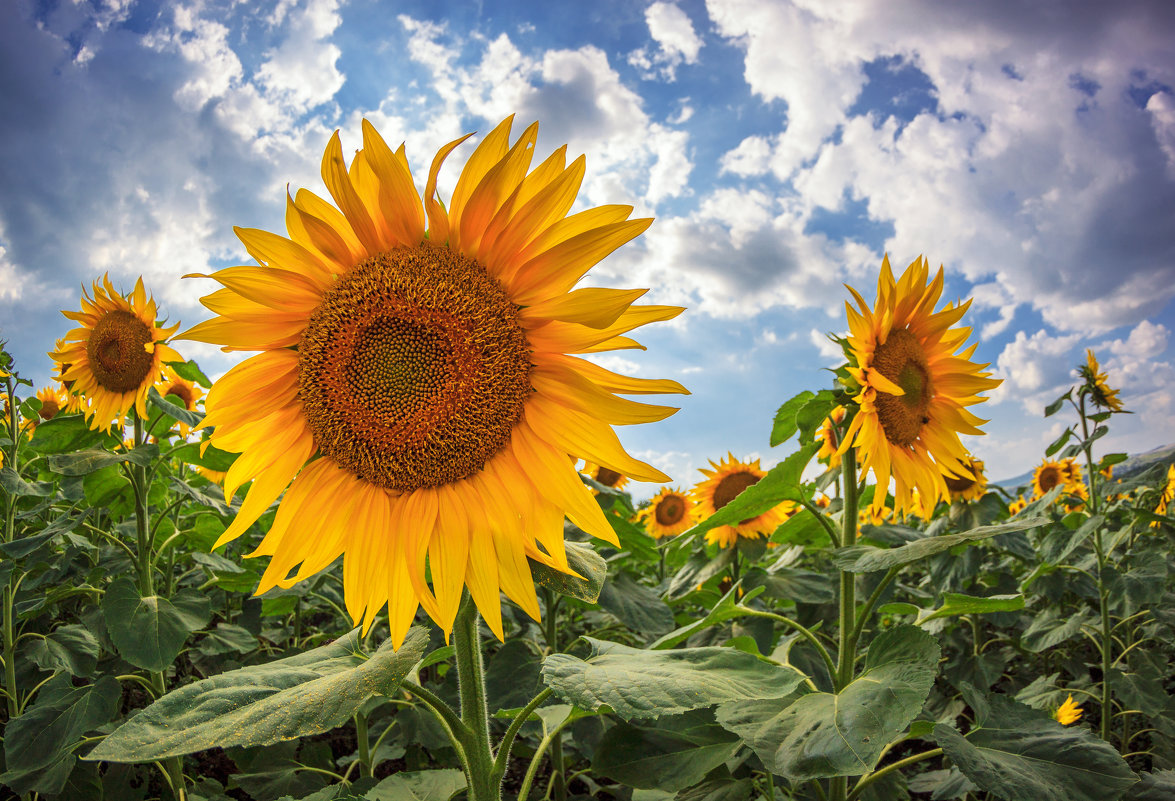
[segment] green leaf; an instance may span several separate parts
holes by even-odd
[[[872,572],[910,564],[933,555],[944,552],[958,545],[968,544],[1011,532],[1021,531],[1047,524],[1050,520],[1043,518],[1016,519],[997,525],[985,526],[963,532],[920,539],[895,548],[884,549],[866,545],[857,545],[838,549],[834,552],[833,561],[840,569],[855,573]]]
[[[665,716],[658,719],[655,728],[640,727],[620,722],[607,730],[595,752],[592,766],[594,774],[608,777],[632,787],[663,790],[673,792],[698,783],[712,770],[727,761],[740,746],[738,738],[699,715],[692,714],[679,717]]]
[[[807,403],[796,413],[796,424],[802,441],[812,441],[825,419],[829,416],[836,405],[835,395],[829,390],[821,390],[814,398]]]
[[[212,382],[201,370],[194,360],[188,360],[185,362],[166,362],[180,377],[198,384],[205,389],[210,389],[212,386]]]
[[[126,491],[129,495],[130,483],[117,465],[109,465],[86,475],[81,478],[84,498],[92,509],[108,506],[116,500],[120,494]]]
[[[50,671],[64,670],[74,676],[90,676],[95,670],[100,649],[97,639],[81,624],[67,624],[56,628],[48,636],[33,639],[25,650],[26,656],[43,670]]]
[[[56,454],[67,453],[87,448],[109,438],[104,432],[90,429],[82,415],[59,415],[50,420],[39,423],[34,432],[30,444],[34,450],[46,454]]]
[[[618,538],[621,550],[626,551],[634,557],[642,561],[657,563],[659,557],[657,547],[652,537],[641,528],[637,526],[613,512],[608,512],[605,516]]]
[[[485,677],[487,705],[491,713],[503,708],[521,708],[542,690],[541,677],[541,657],[525,639],[516,638],[507,640],[488,661]]]
[[[1114,747],[1080,726],[1063,726],[1046,713],[1032,709],[999,694],[987,697],[991,709],[987,719],[964,736],[949,725],[937,724],[934,731],[935,737],[946,754],[973,783],[1007,801],[1113,801],[1138,780]]]
[[[219,449],[205,441],[201,442],[193,442],[178,448],[173,455],[185,463],[202,467],[206,469],[222,472],[228,471],[240,454]]]
[[[1125,801],[1169,801],[1175,797],[1175,770],[1159,770],[1152,773],[1142,772],[1138,774],[1140,781],[1131,787],[1123,797]]]
[[[11,466],[6,465],[0,469],[0,488],[11,497],[45,497],[51,495],[54,489],[51,482],[38,482],[34,484],[24,481]]]
[[[1025,603],[1024,597],[1018,594],[998,595],[978,597],[946,592],[942,594],[943,602],[942,606],[919,617],[917,623],[920,624],[933,619],[970,614],[983,614],[1018,610],[1023,608]]]
[[[85,733],[100,726],[116,714],[121,697],[121,686],[112,675],[103,676],[93,685],[73,687],[69,675],[62,673],[54,677],[41,688],[32,704],[19,716],[8,721],[4,733],[4,753],[7,772],[0,776],[0,781],[18,793],[38,792],[55,795],[64,786],[74,761],[72,753]]]
[[[736,779],[729,776],[724,777],[708,779],[694,786],[681,791],[676,796],[674,801],[749,801],[755,785],[750,778]]]
[[[107,589],[103,599],[102,608],[108,633],[120,655],[134,666],[154,671],[163,671],[170,665],[183,646],[189,634],[205,625],[210,617],[210,600],[205,596],[189,591],[182,591],[170,599],[158,595],[140,596],[138,588],[130,578],[123,576],[114,580]]]
[[[48,456],[48,466],[52,471],[65,476],[87,475],[108,466],[127,462],[143,466],[148,466],[159,457],[158,445],[148,444],[126,451],[113,453],[100,448],[92,448],[69,453],[55,454]]]
[[[601,608],[611,614],[631,630],[646,637],[656,637],[671,631],[675,625],[673,613],[667,604],[652,590],[636,582],[628,572],[620,571],[606,581],[599,596],[598,602]]]
[[[1081,614],[1063,613],[1055,608],[1048,608],[1037,614],[1029,625],[1021,634],[1021,646],[1032,653],[1039,653],[1069,639],[1079,633],[1086,618]]]
[[[446,801],[466,787],[466,778],[461,770],[449,769],[438,769],[412,772],[400,772],[386,778],[365,794],[363,798],[373,801]]]
[[[397,652],[388,640],[368,660],[357,654],[358,629],[328,645],[271,663],[238,669],[190,684],[168,693],[107,737],[86,758],[117,762],[141,762],[162,759],[217,747],[267,745],[327,731],[343,724],[371,697],[392,694],[423,655],[428,643],[427,630],[414,626]]]
[[[735,549],[721,549],[715,557],[711,558],[703,548],[693,554],[686,563],[673,577],[665,594],[666,598],[671,601],[679,599],[695,591],[699,586],[715,576],[726,571],[732,562],[735,553]]]
[[[748,590],[760,586],[765,588],[765,597],[814,604],[831,603],[836,597],[830,578],[826,574],[789,567],[783,567],[768,572],[758,568],[751,568],[744,577],[742,586]]]
[[[1058,412],[1061,408],[1065,400],[1067,400],[1071,395],[1071,389],[1058,398],[1047,406],[1044,411],[1044,417],[1047,418]]]
[[[607,562],[585,543],[565,542],[569,567],[576,572],[578,576],[567,574],[528,558],[533,579],[537,585],[567,596],[593,604],[598,599],[607,574]]]
[[[1086,520],[1073,531],[1063,526],[1055,526],[1041,539],[1039,551],[1042,559],[1052,565],[1062,564],[1067,557],[1099,527],[1103,524],[1104,518],[1100,515],[1094,515]]]
[[[568,654],[551,654],[543,662],[543,680],[557,695],[583,709],[595,710],[606,704],[622,719],[649,718],[696,709],[740,698],[776,698],[789,694],[805,677],[794,669],[777,666],[735,649],[712,647],[649,651],[585,637],[595,653],[585,661]]]
[[[805,390],[784,403],[778,410],[774,418],[770,439],[770,445],[774,447],[779,445],[791,438],[797,432],[796,416],[800,409],[817,396],[809,390]]]
[[[217,624],[216,628],[210,631],[199,641],[198,648],[203,653],[213,655],[235,652],[241,654],[250,653],[259,647],[257,639],[252,633],[240,626],[221,622]]]
[[[1067,443],[1073,432],[1071,428],[1066,428],[1062,434],[1047,447],[1045,453],[1046,457],[1050,457],[1063,447]]]
[[[148,399],[154,407],[167,416],[193,428],[199,427],[202,423],[205,416],[203,412],[195,411],[190,411],[182,405],[162,396],[153,385],[148,392]]]
[[[803,695],[796,699],[736,701],[718,707],[718,722],[741,736],[770,771],[796,781],[835,776],[860,775],[872,770],[886,745],[903,733],[922,708],[933,683],[941,650],[935,638],[914,626],[900,626],[878,635],[868,649],[864,671],[838,694],[818,692]]]
[[[785,500],[798,502],[804,497],[801,485],[801,474],[812,457],[819,449],[819,443],[809,441],[797,451],[775,466],[758,482],[750,486],[711,516],[683,533],[680,537],[692,537],[700,535],[716,527],[752,518],[777,506]]]
[[[736,602],[737,594],[742,591],[740,583],[729,590],[702,619],[678,628],[647,646],[652,650],[671,649],[697,632],[726,621],[754,613]],[[762,593],[762,588],[755,588],[746,592],[742,599],[743,603],[747,603]]]

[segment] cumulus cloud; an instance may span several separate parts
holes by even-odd
[[[661,77],[669,81],[675,80],[677,68],[683,63],[696,64],[703,42],[695,31],[688,15],[673,3],[655,2],[646,9],[645,18],[652,38],[656,44],[656,48],[640,48],[629,55],[628,62],[637,68],[645,78]]]
[[[1081,338],[1075,334],[1053,336],[1042,329],[1029,336],[1023,331],[1018,331],[1014,339],[1005,346],[997,361],[995,376],[1004,382],[990,394],[992,404],[997,404],[1009,399],[1021,401],[1027,413],[1037,413],[1067,386],[1073,384],[1073,367],[1077,362],[1068,355]]]

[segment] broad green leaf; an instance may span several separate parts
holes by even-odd
[[[235,652],[242,654],[250,653],[259,647],[258,640],[251,632],[240,626],[221,622],[213,629],[200,639],[197,647],[203,653],[213,655]]]
[[[72,676],[87,676],[92,674],[96,666],[99,653],[99,644],[95,637],[81,624],[67,624],[56,628],[47,636],[33,639],[26,648],[26,654],[37,666],[46,671],[66,670]]]
[[[810,401],[816,397],[814,393],[808,390],[804,390],[781,405],[774,418],[770,439],[771,447],[778,446],[792,437],[797,432],[796,416],[800,409]]]
[[[69,453],[53,454],[48,457],[49,470],[67,476],[87,475],[105,467],[126,462],[144,466],[148,466],[159,457],[158,445],[148,444],[126,451],[113,453],[100,448],[92,448]]]
[[[733,523],[754,517],[777,506],[785,500],[798,502],[803,496],[801,485],[801,474],[812,457],[819,449],[819,443],[809,442],[802,445],[800,449],[775,466],[760,480],[746,489],[714,514],[685,532],[678,537],[692,537],[700,535],[716,527]]]
[[[921,709],[933,683],[940,651],[936,638],[913,626],[900,626],[880,634],[868,648],[864,672],[839,693],[809,693],[795,699],[736,701],[719,706],[716,716],[720,724],[740,735],[771,771],[795,781],[846,775],[860,775],[872,770],[886,745],[904,733]]]
[[[685,565],[673,576],[665,595],[668,600],[677,600],[695,591],[701,585],[715,576],[726,571],[732,562],[736,551],[732,549],[721,549],[718,555],[712,558],[702,548],[691,556]]]
[[[203,486],[199,488],[191,487],[186,481],[182,481],[177,478],[173,478],[170,484],[171,489],[226,518],[232,516],[236,510],[225,503],[223,492],[222,488],[214,484]],[[234,502],[233,506],[239,509],[239,499]]]
[[[778,545],[805,545],[824,546],[831,542],[830,535],[814,514],[805,508],[801,508],[776,529],[769,540]]]
[[[1154,606],[1160,602],[1167,582],[1168,574],[1168,566],[1163,554],[1157,552],[1152,559],[1136,558],[1135,563],[1126,572],[1115,575],[1108,588],[1115,612],[1122,612],[1124,616],[1132,614],[1141,609]]]
[[[188,464],[196,465],[211,470],[223,472],[228,470],[240,454],[221,450],[205,441],[201,442],[193,442],[179,448],[174,452],[173,456]]]
[[[1103,524],[1104,518],[1100,515],[1094,515],[1086,520],[1073,531],[1063,526],[1055,526],[1042,538],[1039,550],[1041,558],[1052,565],[1058,565],[1064,563],[1065,559],[1099,527]]]
[[[643,561],[656,563],[659,557],[657,547],[652,537],[639,527],[613,512],[608,512],[605,516],[618,538],[621,550],[626,551],[634,557]]]
[[[12,467],[6,465],[0,469],[0,487],[9,497],[45,497],[51,495],[54,489],[52,482],[38,482],[34,484],[24,481]]]
[[[82,477],[81,481],[85,500],[93,508],[99,508],[111,505],[124,491],[129,495],[131,485],[129,481],[117,465],[109,465]]]
[[[569,566],[578,576],[567,574],[528,558],[533,578],[536,584],[558,593],[590,603],[595,603],[600,594],[607,572],[607,562],[586,543],[569,542],[565,543]]]
[[[175,689],[123,724],[85,758],[117,762],[143,762],[219,747],[267,745],[327,731],[343,724],[371,697],[391,694],[423,655],[429,639],[425,628],[412,627],[398,652],[387,641],[368,660],[357,654],[358,629],[331,644],[285,659],[228,672]]]
[[[38,424],[29,443],[35,451],[46,454],[55,454],[68,453],[91,447],[104,440],[112,440],[103,432],[90,429],[82,415],[58,415],[52,419]]]
[[[183,646],[189,634],[205,625],[210,617],[210,598],[190,591],[182,591],[169,599],[158,595],[140,596],[138,588],[130,578],[123,576],[114,580],[107,589],[103,599],[102,608],[108,633],[120,655],[135,666],[154,671],[163,671],[170,665]]]
[[[991,713],[965,737],[950,725],[938,724],[935,728],[935,737],[947,756],[968,778],[982,789],[1009,801],[1113,801],[1138,780],[1114,748],[1081,726],[1063,726],[1046,713],[1032,709],[998,694],[987,697]]]
[[[514,638],[506,641],[488,661],[485,677],[487,703],[490,713],[505,708],[521,708],[542,690],[541,673],[542,658],[523,638]]]
[[[100,726],[116,714],[121,697],[121,686],[112,675],[103,676],[93,685],[74,687],[69,675],[62,673],[54,677],[40,689],[33,703],[19,716],[7,722],[4,733],[4,749],[6,773],[0,776],[0,783],[6,784],[17,793],[38,792],[55,795],[63,787],[74,761],[72,753],[85,733]]]
[[[176,403],[161,395],[153,385],[148,391],[148,399],[155,408],[172,418],[193,428],[200,426],[204,418],[204,412],[187,410],[183,405]]]
[[[1034,617],[1029,625],[1021,634],[1021,646],[1032,653],[1038,653],[1061,643],[1079,633],[1082,625],[1086,620],[1085,615],[1063,613],[1055,608],[1048,608]]]
[[[184,362],[166,362],[180,377],[197,384],[206,389],[212,388],[212,382],[202,371],[194,360],[188,360]]]
[[[595,710],[605,703],[622,719],[649,718],[696,709],[740,698],[778,698],[791,692],[805,677],[797,670],[777,666],[732,648],[711,647],[653,651],[637,649],[587,637],[595,653],[585,661],[568,654],[552,654],[544,660],[542,672],[545,683],[560,697],[584,709]]]
[[[963,532],[920,539],[895,548],[884,549],[865,545],[858,545],[837,549],[833,558],[836,565],[843,570],[855,573],[872,572],[909,564],[950,549],[958,545],[968,544],[1011,532],[1024,530],[1047,524],[1050,520],[1043,518],[1016,519],[1002,524],[982,527]]]
[[[1046,457],[1051,457],[1066,444],[1073,433],[1072,428],[1066,428],[1062,434],[1047,447],[1045,453]]]
[[[743,585],[747,590],[760,586],[765,588],[765,597],[811,604],[831,603],[836,597],[829,575],[790,567],[783,567],[768,572],[757,568],[748,571],[743,580]]]
[[[835,395],[829,390],[821,390],[809,401],[800,408],[796,415],[796,423],[801,441],[810,441],[814,438],[817,431],[836,406]]]
[[[920,624],[933,619],[970,614],[983,614],[1018,610],[1023,608],[1025,601],[1023,596],[1018,594],[998,595],[979,597],[944,592],[942,606],[919,616],[917,623]]]
[[[657,594],[645,586],[636,582],[628,572],[620,571],[606,581],[598,599],[600,607],[614,616],[631,630],[646,637],[656,637],[671,631],[675,624],[673,612]]]
[[[1047,406],[1044,411],[1044,417],[1049,417],[1058,412],[1066,400],[1070,398],[1072,389],[1070,390],[1058,398]]]
[[[704,618],[676,629],[647,646],[653,650],[671,649],[696,633],[714,625],[736,618],[752,614],[754,610],[750,610],[737,602],[737,595],[742,592],[741,583],[729,590],[710,610]],[[741,600],[744,605],[762,593],[762,588],[758,587],[745,592]]]
[[[755,786],[750,778],[735,779],[729,776],[724,777],[708,779],[699,784],[681,791],[675,796],[675,801],[749,801]]]
[[[1124,801],[1169,801],[1175,797],[1175,770],[1158,770],[1152,773],[1142,772],[1138,774],[1140,781],[1131,787],[1123,797]]]
[[[466,779],[462,771],[453,769],[438,769],[410,772],[400,772],[386,778],[365,794],[363,798],[373,801],[446,801],[466,787]]]
[[[595,775],[608,777],[632,787],[663,790],[673,792],[698,783],[712,770],[727,761],[740,746],[738,738],[700,715],[689,714],[681,717],[667,716],[659,718],[653,726],[647,728],[620,722],[607,730],[595,752],[592,767]]]

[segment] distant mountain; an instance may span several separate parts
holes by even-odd
[[[1127,460],[1114,466],[1113,478],[1118,479],[1124,479],[1145,471],[1157,464],[1166,464],[1175,463],[1175,444],[1168,444],[1144,453],[1129,456]],[[1035,468],[1015,477],[990,483],[1011,491],[1019,487],[1031,484]]]

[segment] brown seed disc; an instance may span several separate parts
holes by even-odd
[[[760,477],[750,472],[741,471],[728,474],[720,481],[713,494],[713,503],[716,510],[721,509],[748,487],[758,482]]]
[[[669,495],[663,499],[657,504],[654,515],[656,522],[663,526],[670,526],[680,522],[685,517],[685,505],[683,501],[680,497],[673,495]]]
[[[194,404],[194,388],[181,384],[173,384],[167,388],[166,396],[172,396],[178,398],[182,403],[185,409],[192,411]]]
[[[916,336],[905,329],[891,331],[885,343],[876,348],[873,360],[873,368],[906,392],[900,396],[878,391],[875,404],[880,422],[890,443],[906,447],[910,446],[917,440],[923,425],[929,422],[928,409],[935,394],[924,348]]]
[[[299,347],[299,394],[318,448],[339,465],[377,486],[403,491],[441,486],[473,475],[507,445],[532,390],[530,384],[531,359],[526,336],[517,319],[517,308],[501,285],[480,264],[448,249],[426,243],[381,253],[355,266],[328,292],[312,315]]]
[[[1042,492],[1047,492],[1055,487],[1063,481],[1063,477],[1060,470],[1056,467],[1052,466],[1047,466],[1042,469],[1039,474],[1037,479]]]
[[[595,476],[595,480],[599,483],[609,487],[616,487],[623,477],[622,474],[604,467],[599,467]]]
[[[976,480],[962,477],[944,476],[946,485],[950,491],[956,494],[966,492],[976,485]]]
[[[48,421],[57,415],[60,411],[57,401],[53,399],[47,399],[42,401],[42,405],[38,412],[41,419]]]
[[[151,370],[154,358],[153,354],[146,351],[143,346],[152,341],[152,332],[149,326],[133,314],[122,309],[105,313],[94,326],[87,341],[87,354],[90,368],[99,386],[108,391],[122,393],[138,389]]]

